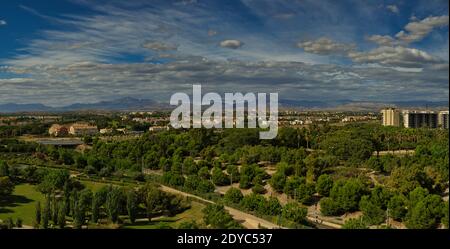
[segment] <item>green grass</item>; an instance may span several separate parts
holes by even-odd
[[[124,224],[122,228],[139,229],[153,229],[158,228],[160,224],[164,224],[169,226],[173,228],[178,228],[179,224],[186,221],[196,221],[198,225],[199,223],[203,222],[203,215],[202,210],[206,205],[193,201],[191,203],[191,208],[186,210],[183,212],[172,217],[165,217],[155,218],[150,222],[147,220],[134,222],[136,223],[132,225],[130,224]]]
[[[24,225],[32,225],[35,214],[35,206],[37,201],[41,201],[41,208],[44,203],[45,196],[36,190],[35,186],[30,184],[20,184],[15,186],[14,192],[12,194],[8,199],[0,201],[0,219],[5,220],[9,217],[13,218],[15,223],[17,218],[21,218]]]
[[[81,183],[86,186],[86,187],[94,192],[98,191],[102,187],[111,185],[112,184],[98,182],[82,180],[80,180]]]

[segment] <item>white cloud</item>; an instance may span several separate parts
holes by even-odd
[[[8,23],[4,20],[0,20],[0,26],[3,26],[7,24]]]
[[[154,41],[149,41],[143,44],[144,49],[145,48],[158,51],[162,51],[177,50],[177,46],[175,45],[167,44],[162,42]]]
[[[298,42],[297,45],[299,48],[303,48],[304,51],[307,52],[311,53],[324,55],[335,54],[340,54],[344,55],[353,50],[356,48],[356,44],[347,44],[334,42],[333,40],[326,38],[323,37],[314,41],[308,41]]]
[[[238,40],[224,40],[220,42],[220,46],[225,48],[236,49],[241,47],[242,45],[243,47],[243,42],[242,42]]]
[[[420,21],[415,21],[408,23],[405,27],[406,32],[403,30],[397,33],[396,36],[399,40],[409,43],[422,40],[426,36],[436,28],[448,26],[449,22],[449,15],[445,16],[434,16],[428,17]]]
[[[412,48],[408,48],[399,46],[393,47],[384,46],[372,50],[368,52],[350,52],[349,57],[354,61],[360,63],[378,63],[384,65],[396,67],[414,67],[419,68],[423,67],[428,64],[433,64],[443,62],[441,60],[432,56],[424,51]]]
[[[387,5],[386,8],[393,13],[398,14],[399,12],[399,10],[397,6],[395,5]]]
[[[388,35],[374,35],[367,37],[367,40],[371,41],[381,46],[391,46],[397,43],[397,42],[395,39]]]

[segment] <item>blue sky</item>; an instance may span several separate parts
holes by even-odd
[[[226,92],[279,92],[280,99],[303,100],[331,100],[347,99],[357,101],[448,100],[449,47],[448,30],[448,1],[391,1],[235,0],[220,1],[192,0],[156,1],[89,1],[85,0],[57,1],[12,0],[0,2],[0,103],[42,103],[54,106],[60,106],[78,102],[95,102],[129,96],[168,102],[171,94],[180,91],[190,92],[192,84],[201,83],[207,91]]]

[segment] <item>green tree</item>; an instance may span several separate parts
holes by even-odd
[[[219,167],[214,167],[212,170],[212,180],[214,184],[218,186],[222,186],[229,185],[230,183],[230,181],[227,175],[224,173],[222,171]]]
[[[10,176],[9,173],[9,168],[8,164],[4,161],[0,160],[0,177]]]
[[[236,204],[240,203],[241,199],[242,200],[243,196],[242,192],[239,189],[232,187],[228,189],[224,196],[224,200],[225,198],[226,202]]]
[[[389,217],[393,218],[395,220],[400,221],[405,217],[407,210],[406,208],[407,204],[407,200],[404,196],[400,194],[395,194],[397,195],[392,196],[388,203],[387,207],[389,211]]]
[[[63,202],[62,201],[59,205],[58,212],[58,216],[57,223],[60,229],[63,229],[65,227],[66,221],[65,203]]]
[[[107,195],[105,205],[106,210],[109,218],[112,223],[117,223],[119,215],[121,209],[122,191],[120,188],[112,187],[111,186],[110,190]]]
[[[309,203],[312,199],[312,195],[314,194],[315,190],[315,186],[312,184],[306,183],[308,184],[300,184],[300,185],[295,192],[295,197],[299,202],[304,204]]]
[[[8,196],[13,192],[14,188],[14,184],[10,179],[8,176],[2,176],[4,177],[0,177],[0,199],[6,198]]]
[[[340,207],[339,206],[337,202],[333,199],[329,197],[325,197],[320,200],[320,210],[323,215],[327,216],[331,216],[339,214],[341,211]]]
[[[92,211],[91,209],[92,216],[92,221],[93,223],[97,223],[99,219],[100,213],[100,199],[98,193],[96,193],[93,195],[92,202]]]
[[[284,206],[282,211],[282,215],[284,218],[299,224],[305,222],[307,214],[307,209],[294,202],[289,202],[291,203],[288,203]]]
[[[369,224],[370,225],[378,225],[384,222],[386,217],[385,214],[386,214],[384,210],[378,205],[372,201],[370,197],[366,195],[361,198],[359,205],[360,209],[363,213],[363,220]]]
[[[347,220],[342,227],[342,229],[367,229],[368,227],[363,219],[357,218],[351,218]]]
[[[282,173],[277,171],[272,177],[270,180],[270,184],[274,190],[278,192],[282,192],[284,188],[286,182],[286,178],[285,174]]]
[[[40,225],[41,223],[41,208],[40,201],[37,201],[35,207],[35,224]]]
[[[133,190],[129,190],[127,196],[127,209],[129,217],[129,218],[132,224],[134,223],[136,218],[138,206],[138,199],[136,194]]]
[[[47,229],[48,227],[51,214],[50,203],[50,198],[47,194],[46,201],[46,203],[43,210],[42,215],[42,228]]]
[[[205,223],[215,229],[230,229],[241,228],[241,225],[235,221],[229,213],[225,210],[223,205],[211,204],[205,207],[202,211],[204,215],[203,219]]]
[[[316,187],[317,194],[318,193],[322,196],[329,196],[331,190],[333,186],[333,180],[330,176],[326,174],[321,174],[317,180]]]

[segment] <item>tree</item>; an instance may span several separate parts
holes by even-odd
[[[209,193],[214,191],[215,189],[215,188],[212,182],[208,180],[201,180],[198,185],[197,190],[198,192],[203,193]]]
[[[222,171],[219,167],[214,167],[212,170],[212,180],[214,184],[218,186],[222,186],[229,185],[230,183],[230,181],[227,175],[224,173]]]
[[[380,206],[373,202],[371,198],[370,197],[366,195],[361,198],[359,206],[361,211],[363,212],[363,220],[368,223],[366,224],[373,225],[378,225],[385,221],[385,212]]]
[[[278,192],[282,192],[284,188],[286,182],[286,178],[285,174],[282,173],[277,171],[272,177],[270,180],[270,184],[274,190]]]
[[[247,175],[243,175],[241,174],[240,178],[239,187],[243,189],[247,189],[251,187],[251,181],[249,176]]]
[[[50,205],[50,198],[47,194],[46,201],[46,203],[43,210],[42,215],[42,228],[47,229],[48,227],[49,222],[51,214]]]
[[[110,190],[107,195],[105,205],[106,210],[109,218],[112,223],[117,223],[119,214],[120,213],[121,205],[120,207],[122,196],[122,192],[120,188],[112,187],[111,186]]]
[[[269,199],[264,201],[260,204],[263,204],[259,206],[258,213],[267,215],[271,215],[273,216],[278,215],[281,213],[282,207],[277,197],[269,197]]]
[[[240,173],[237,166],[235,165],[228,165],[227,168],[227,172],[230,177],[231,184],[234,183],[239,182],[240,180]]]
[[[187,189],[192,191],[197,189],[200,181],[201,181],[201,178],[196,175],[191,175],[187,177],[184,183],[184,187]]]
[[[203,219],[205,223],[215,229],[228,229],[241,228],[241,225],[235,221],[229,213],[225,210],[223,205],[214,204],[210,204],[205,207],[202,211],[204,215]]]
[[[6,198],[8,196],[13,192],[14,188],[14,184],[10,179],[8,176],[4,176],[0,177],[0,199]]]
[[[317,180],[316,187],[316,191],[322,196],[329,196],[330,190],[332,189],[333,185],[333,180],[330,175],[325,174],[321,174]]]
[[[366,192],[366,187],[364,183],[360,180],[356,178],[351,178],[347,180],[340,180],[336,182],[330,192],[330,197],[335,201],[338,206],[340,211],[345,212],[357,210],[360,199]]]
[[[300,185],[295,192],[295,198],[301,203],[305,204],[310,202],[315,191],[315,188],[313,184],[307,184],[303,183],[305,184],[300,184]]]
[[[60,229],[63,229],[65,227],[66,221],[65,203],[63,202],[62,201],[59,205],[58,212],[58,217],[57,222]]]
[[[444,215],[443,216],[441,220],[441,221],[448,230],[449,226],[449,203],[447,200],[444,205],[443,212]]]
[[[9,173],[9,168],[8,164],[4,161],[0,160],[0,177],[10,176]]]
[[[156,215],[164,209],[163,198],[164,200],[164,195],[160,190],[153,186],[152,186],[148,188],[146,195],[146,202],[147,216],[149,220]]]
[[[83,224],[84,224],[85,220],[84,219],[84,215],[80,205],[79,206],[79,202],[75,202],[75,204],[73,207],[73,225],[75,229],[81,229]]]
[[[191,221],[185,221],[180,223],[178,227],[178,229],[199,229],[199,227],[197,223],[195,223],[197,222],[193,220]]]
[[[239,189],[232,187],[229,189],[228,189],[224,196],[224,198],[228,203],[239,204],[243,197],[243,196],[242,192]]]
[[[407,200],[403,195],[399,194],[392,196],[388,203],[387,207],[389,211],[389,217],[393,218],[395,220],[400,221],[405,217],[407,210],[406,208],[407,204]]]
[[[136,194],[133,190],[129,190],[127,196],[127,209],[130,221],[133,224],[135,221],[137,213],[138,203],[138,199]]]
[[[323,215],[328,216],[336,215],[340,213],[341,211],[339,207],[338,203],[335,202],[334,199],[333,199],[329,197],[325,197],[320,200],[320,210]]]
[[[40,201],[37,201],[35,207],[35,221],[34,221],[36,225],[40,225],[41,223],[41,208]]]
[[[93,195],[92,202],[92,221],[93,223],[97,223],[99,218],[100,212],[100,200],[98,192]]]
[[[443,216],[443,210],[446,208],[440,196],[436,195],[429,195],[424,198],[420,200],[413,206],[408,209],[405,225],[409,228],[418,229],[427,229],[436,228],[438,224],[441,220]]]
[[[50,193],[58,189],[63,189],[64,185],[69,178],[69,172],[66,170],[48,170],[47,174],[44,175],[44,177],[41,182],[38,186],[38,190],[42,192],[43,193]]]
[[[368,227],[365,222],[361,219],[357,218],[351,218],[347,220],[342,227],[342,229],[367,229]]]
[[[208,167],[201,167],[199,171],[198,172],[198,176],[203,179],[208,180],[210,179],[210,175]]]
[[[289,220],[299,224],[305,222],[305,221],[307,214],[307,209],[294,202],[289,202],[291,203],[288,203],[283,207],[282,214],[283,217]]]
[[[294,195],[296,192],[296,191],[300,185],[300,184],[305,183],[305,179],[298,176],[292,176],[294,177],[289,177],[286,181],[284,189],[284,193],[288,195],[289,196],[294,197]]]

